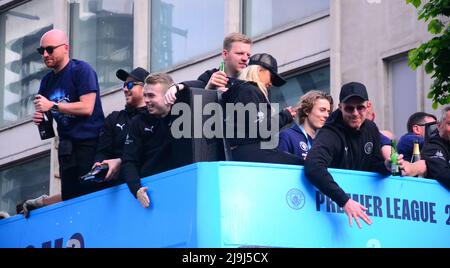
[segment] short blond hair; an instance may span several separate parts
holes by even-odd
[[[312,110],[317,100],[322,99],[323,99],[327,100],[330,104],[330,111],[334,110],[333,109],[333,99],[331,95],[323,91],[316,90],[312,90],[301,96],[301,97],[297,105],[298,108],[297,113],[298,119],[300,124],[303,124],[305,120],[308,115]]]
[[[227,50],[227,51],[231,50],[232,43],[237,42],[239,42],[251,45],[252,44],[252,40],[248,37],[247,36],[240,33],[238,33],[234,32],[236,33],[231,33],[227,35],[224,39],[223,44],[223,49]]]
[[[169,74],[165,73],[154,73],[148,75],[145,80],[145,84],[149,85],[153,85],[160,84],[164,85],[164,93],[173,83],[174,85],[174,82],[172,78]]]

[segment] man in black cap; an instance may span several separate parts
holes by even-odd
[[[384,160],[381,154],[380,139],[379,131],[376,125],[371,120],[366,120],[367,112],[368,95],[364,85],[357,82],[352,82],[342,86],[339,99],[340,99],[339,109],[332,113],[324,126],[319,132],[305,162],[305,173],[308,179],[323,193],[328,196],[340,206],[343,208],[348,217],[350,226],[352,226],[354,218],[359,228],[362,228],[358,218],[360,218],[368,224],[373,223],[365,212],[367,209],[359,203],[349,198],[345,192],[334,180],[326,168],[335,168],[355,170],[377,172],[386,175],[390,174],[389,160]],[[403,161],[399,156],[399,162]]]
[[[119,184],[124,182],[123,172],[121,172],[121,158],[126,137],[128,133],[129,125],[133,117],[141,113],[147,114],[147,110],[144,98],[144,84],[149,72],[139,66],[129,73],[122,69],[117,71],[116,75],[120,80],[124,81],[123,90],[125,96],[126,104],[124,109],[119,111],[114,111],[106,117],[104,127],[100,134],[100,137],[95,158],[95,166],[107,165],[109,169],[106,175],[104,185],[107,187]]]

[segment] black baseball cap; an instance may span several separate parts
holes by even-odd
[[[258,65],[263,67],[271,72],[272,76],[272,84],[279,87],[282,86],[287,82],[278,74],[278,69],[277,62],[275,58],[269,54],[264,53],[261,53],[250,56],[249,65]]]
[[[350,98],[355,97],[359,97],[365,101],[369,100],[368,95],[366,88],[362,83],[356,82],[351,82],[342,86],[341,91],[339,97],[340,103],[344,103],[348,101]]]
[[[145,80],[146,78],[149,74],[149,72],[144,69],[140,67],[137,67],[129,73],[122,69],[119,69],[116,73],[116,75],[120,80],[125,81],[127,80],[128,76],[132,77],[136,82],[140,82],[145,83]]]

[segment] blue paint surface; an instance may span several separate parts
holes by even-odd
[[[375,173],[330,169],[331,173],[340,186],[355,199],[367,207],[373,223],[370,227],[364,223],[361,230],[355,225],[351,229],[345,214],[332,202],[321,194],[304,176],[303,167],[286,165],[233,162],[210,162],[194,164],[152,176],[142,180],[143,185],[148,186],[151,203],[150,209],[144,209],[129,191],[126,184],[32,211],[29,219],[17,216],[0,221],[0,247],[159,247],[243,247],[252,246],[275,247],[450,247],[450,196],[448,190],[435,181],[408,177],[382,177]]]

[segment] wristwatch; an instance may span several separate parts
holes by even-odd
[[[53,103],[53,107],[52,105],[51,111],[58,112],[59,112],[59,107],[58,103],[54,102]]]

